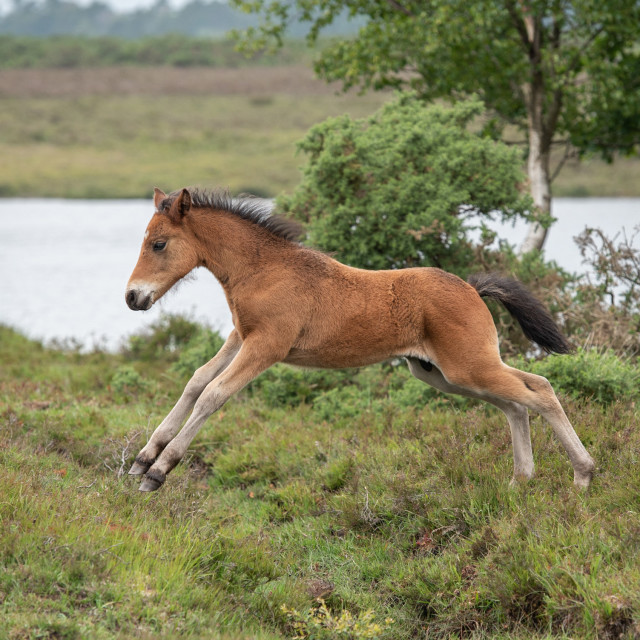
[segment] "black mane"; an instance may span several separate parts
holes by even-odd
[[[291,242],[297,242],[305,233],[303,226],[295,221],[273,213],[274,205],[273,201],[244,194],[234,198],[225,190],[203,190],[189,188],[192,206],[199,208],[207,208],[226,211],[263,228],[275,236]],[[171,193],[163,200],[159,209],[161,211],[168,211],[175,198],[180,194],[180,190]]]

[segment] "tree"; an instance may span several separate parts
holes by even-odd
[[[233,0],[246,10],[262,14],[262,27],[245,31],[244,44],[281,46],[287,23],[294,18],[309,23],[308,43],[314,44],[323,30],[346,8],[351,16],[368,18],[355,38],[338,41],[322,49],[315,70],[328,81],[340,80],[345,88],[380,89],[385,87],[412,88],[426,101],[444,97],[453,100],[472,93],[479,96],[493,115],[485,129],[493,135],[504,135],[506,125],[514,125],[525,137],[528,150],[527,168],[532,198],[542,218],[549,218],[551,202],[551,184],[570,153],[598,152],[611,161],[616,153],[634,153],[640,141],[640,2],[636,0]],[[547,233],[543,225],[533,223],[521,248],[522,253],[542,248]],[[551,166],[551,150],[560,144],[565,152],[555,168]]]
[[[307,223],[312,244],[332,252],[352,266],[381,269],[415,266],[437,266],[464,276],[474,267],[474,255],[469,230],[500,212],[502,220],[526,215],[531,205],[530,198],[521,193],[520,186],[524,177],[518,150],[470,131],[468,124],[484,110],[480,101],[461,101],[449,108],[439,105],[427,106],[412,94],[404,93],[396,101],[386,104],[370,118],[355,120],[346,115],[328,120],[312,128],[299,146],[308,156],[301,183],[291,195],[280,196],[279,209]]]

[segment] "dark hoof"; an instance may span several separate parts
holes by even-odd
[[[152,463],[148,463],[144,462],[137,458],[136,458],[128,473],[130,475],[137,476],[144,475],[148,470],[151,467]]]
[[[164,483],[166,478],[165,474],[161,472],[155,471],[157,472],[151,471],[144,478],[140,485],[139,490],[145,492],[150,492],[158,490]]]

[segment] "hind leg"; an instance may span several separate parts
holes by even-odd
[[[498,356],[484,352],[484,358],[469,360],[461,366],[450,365],[445,370],[446,379],[457,386],[472,390],[479,397],[491,400],[522,405],[542,415],[550,424],[553,430],[569,457],[574,470],[574,484],[581,488],[587,488],[591,480],[595,467],[595,463],[584,447],[561,406],[549,382],[543,377],[517,370],[502,363]]]
[[[534,463],[530,435],[529,420],[527,408],[520,404],[480,394],[466,388],[450,383],[438,368],[430,364],[426,370],[419,359],[407,358],[409,369],[415,377],[441,391],[484,400],[499,408],[505,413],[511,430],[514,461],[514,470],[512,482],[531,479],[534,474]]]
[[[518,403],[508,402],[503,402],[493,398],[490,402],[499,408],[506,414],[511,430],[514,461],[514,469],[512,483],[529,480],[534,476],[534,464],[530,432],[528,408]]]
[[[566,415],[551,385],[546,378],[507,367],[503,365],[508,371],[507,375],[517,381],[515,387],[519,382],[525,388],[527,400],[526,404],[549,422],[555,434],[568,454],[574,470],[574,484],[578,487],[586,489],[590,484],[595,468],[595,463],[585,448]]]

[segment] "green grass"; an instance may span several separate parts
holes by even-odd
[[[187,457],[157,494],[140,494],[136,482],[120,475],[177,397],[186,379],[161,355],[81,353],[48,350],[5,328],[0,333],[0,638],[292,638],[295,624],[313,638],[364,637],[364,627],[380,638],[633,638],[640,632],[640,496],[638,408],[623,398],[605,407],[591,401],[563,399],[569,415],[599,467],[588,495],[573,490],[570,463],[541,419],[531,421],[538,477],[527,485],[510,488],[511,456],[508,428],[502,415],[485,406],[449,404],[407,407],[393,401],[365,406],[358,415],[328,421],[313,405],[288,406],[268,401],[269,385],[250,388],[209,419]],[[372,621],[343,636],[323,618],[314,597],[322,592],[333,625],[349,616]],[[133,369],[146,384],[121,385],[123,366],[134,382]]]
[[[91,96],[76,98],[18,98],[1,100],[0,125],[0,195],[59,197],[111,198],[148,196],[155,184],[167,190],[194,184],[229,187],[234,191],[251,191],[259,195],[272,196],[297,184],[303,157],[295,157],[296,145],[311,125],[328,116],[348,112],[360,117],[374,111],[385,98],[379,94],[367,97],[274,95],[262,97],[185,95],[152,97],[132,96]]]
[[[620,157],[610,165],[594,156],[587,157],[580,161],[569,162],[563,169],[553,184],[553,195],[559,197],[640,197],[640,158],[637,154],[630,157]]]

